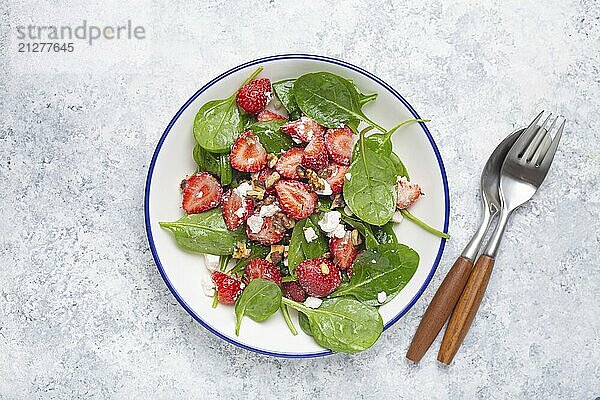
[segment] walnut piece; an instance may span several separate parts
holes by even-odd
[[[278,160],[277,156],[274,154],[273,153],[269,153],[267,156],[267,164],[269,168],[273,168],[277,162]]]
[[[357,229],[354,229],[351,233],[351,238],[353,245],[360,245],[362,242],[362,240]]]
[[[282,245],[273,245],[272,244],[270,253],[267,255],[266,260],[276,264],[282,261],[284,252],[284,246]]]
[[[271,187],[281,179],[280,174],[275,171],[265,179],[265,188],[269,188]]]
[[[234,251],[232,255],[232,258],[236,259],[247,258],[250,256],[251,251],[247,246],[245,242],[237,242],[235,245]]]
[[[317,191],[325,189],[325,185],[322,179],[318,176],[316,172],[311,169],[306,169],[306,176],[308,179],[308,185],[313,191]]]

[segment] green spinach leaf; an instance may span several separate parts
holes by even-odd
[[[295,269],[300,263],[306,259],[304,255],[303,247],[304,235],[304,230],[303,230],[306,220],[301,220],[296,222],[293,228],[290,240],[288,252],[288,268],[291,276],[295,277]]]
[[[344,200],[353,213],[363,221],[373,225],[382,226],[390,220],[396,208],[397,192],[397,177],[395,169],[388,157],[380,155],[365,145],[364,134],[354,146],[358,147],[357,156],[353,159],[346,176],[350,178],[345,180],[343,191]]]
[[[296,102],[294,97],[293,88],[295,79],[288,79],[286,80],[279,81],[272,84],[273,89],[276,95],[283,105],[287,111],[290,120],[295,120],[301,117],[301,111]]]
[[[351,296],[366,304],[375,306],[380,305],[377,299],[378,292],[385,292],[387,296],[386,302],[392,299],[410,280],[418,267],[419,259],[418,253],[404,244],[382,244],[375,249],[368,250],[356,258],[352,268],[352,276],[349,282],[340,286],[330,297]]]
[[[377,226],[373,227],[373,232],[374,236],[379,244],[397,244],[398,242],[396,235],[394,231],[394,223],[391,221],[382,226]]]
[[[366,305],[350,297],[343,297],[325,300],[318,309],[312,309],[284,297],[282,301],[305,315],[308,319],[311,334],[318,344],[335,352],[341,352],[356,353],[367,349],[375,343],[383,331],[383,322],[377,308]]]
[[[353,83],[344,78],[329,72],[319,72],[315,73],[309,73],[301,76],[294,81],[293,91],[296,101],[302,112],[322,125],[331,128],[337,128],[342,127],[352,121],[361,120],[382,131],[386,131],[368,118],[361,110],[362,105],[359,93]]]
[[[379,243],[374,235],[374,234],[370,225],[365,223],[359,219],[349,216],[342,212],[342,219],[345,223],[358,230],[364,239],[366,248],[369,249],[377,247]]]
[[[268,153],[273,153],[278,156],[293,147],[293,142],[290,136],[285,134],[280,131],[280,127],[286,122],[279,120],[273,120],[275,121],[257,122],[253,124],[248,128],[251,130],[258,136],[260,142]]]
[[[245,235],[242,230],[229,231],[224,222],[220,208],[216,208],[199,214],[191,214],[185,215],[176,221],[170,222],[159,222],[160,226],[173,233],[175,240],[179,247],[188,252],[197,253],[219,255],[225,255],[232,254],[236,242],[245,240]]]
[[[305,334],[306,334],[312,337],[312,333],[310,329],[310,323],[308,317],[303,313],[299,311],[298,312],[298,319],[299,325]]]
[[[401,160],[397,155],[396,153],[392,152],[391,152],[389,156],[390,161],[393,165],[397,175],[401,177],[406,177],[408,181],[410,178],[407,170],[405,166]]]
[[[230,162],[229,153],[219,154],[220,174],[220,180],[222,186],[226,186],[231,184],[233,179],[233,173],[232,168]]]
[[[244,315],[257,322],[261,322],[267,319],[276,312],[280,307],[282,299],[282,293],[280,287],[272,281],[260,278],[251,280],[235,303],[235,307],[236,323],[235,332],[238,336],[242,319]]]
[[[304,234],[302,236],[302,250],[304,255],[304,259],[312,259],[318,257],[320,257],[328,251],[329,251],[328,240],[318,225],[318,221],[322,216],[319,214],[314,214],[305,220],[303,231],[312,228],[318,237],[310,242],[308,242]]]

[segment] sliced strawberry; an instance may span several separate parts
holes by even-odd
[[[353,244],[351,237],[351,233],[347,232],[343,238],[332,237],[329,242],[329,247],[333,258],[339,269],[343,270],[347,270],[353,263],[358,254],[358,250],[357,246]]]
[[[217,294],[219,302],[226,304],[234,304],[237,299],[242,292],[242,282],[224,273],[219,271],[212,272],[212,279],[217,289]]]
[[[241,134],[236,140],[232,148],[230,155],[230,163],[234,169],[244,172],[256,172],[261,170],[267,163],[267,153],[257,137],[253,132],[249,130]]]
[[[306,260],[299,264],[296,270],[299,283],[308,295],[318,297],[325,297],[334,291],[341,284],[341,279],[339,271],[332,261],[326,258],[321,257],[313,259]]]
[[[224,220],[226,225],[229,230],[234,230],[240,226],[253,212],[254,206],[253,200],[245,196],[243,199],[233,190],[231,189],[223,194],[221,201],[221,208]]]
[[[262,111],[270,100],[272,94],[271,83],[268,78],[259,78],[248,83],[239,90],[236,96],[236,101],[239,107],[251,114],[256,114]]]
[[[283,287],[285,296],[290,299],[297,302],[303,302],[306,300],[307,294],[297,281],[293,281],[289,282],[284,282]]]
[[[275,227],[273,217],[260,217],[258,213],[256,212],[247,220],[246,233],[249,239],[263,245],[272,245],[278,243],[285,236],[285,230],[280,231]],[[258,220],[258,229],[254,230],[252,229],[255,225]]]
[[[332,160],[339,164],[345,165],[349,165],[351,160],[354,140],[354,132],[348,127],[344,125],[344,128],[338,129],[328,129],[325,135],[325,140],[327,151]]]
[[[328,161],[328,157],[325,144],[325,139],[321,136],[317,136],[306,146],[303,152],[302,161],[302,165],[308,168],[310,168],[316,171],[321,169],[327,165]]]
[[[183,181],[181,186],[183,190],[183,194],[182,207],[186,213],[190,214],[199,213],[213,208],[219,205],[222,194],[222,188],[217,179],[207,172],[199,172]]]
[[[280,156],[275,166],[275,169],[282,177],[290,179],[300,179],[297,173],[297,167],[301,165],[303,154],[303,149],[299,148],[291,148]]]
[[[313,120],[307,117],[301,117],[300,119],[286,123],[280,128],[283,133],[289,134],[296,143],[309,142],[315,138],[323,135],[325,131],[325,128]]]
[[[269,110],[262,110],[257,116],[257,121],[262,122],[277,120],[286,120],[286,118],[276,113]]]
[[[327,181],[330,186],[334,195],[342,192],[345,179],[345,175],[350,167],[346,165],[341,165],[331,162],[330,162],[328,166],[319,172],[319,176],[323,177]]]
[[[250,260],[247,265],[244,272],[242,280],[247,285],[252,279],[260,278],[270,280],[274,282],[279,285],[281,285],[281,274],[279,269],[275,265],[268,261],[263,259],[256,258]]]
[[[314,191],[310,190],[307,184],[298,181],[284,180],[276,183],[275,188],[281,207],[290,218],[297,220],[302,220],[313,214],[317,201],[317,195]]]
[[[405,177],[401,177],[398,181],[398,190],[397,209],[405,209],[413,205],[423,193],[422,192],[420,187],[418,184],[407,181]]]

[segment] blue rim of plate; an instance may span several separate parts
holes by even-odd
[[[179,110],[170,122],[161,137],[153,154],[147,175],[145,191],[144,208],[146,231],[152,254],[159,271],[168,288],[180,304],[194,319],[211,332],[222,339],[241,348],[265,355],[287,358],[305,358],[320,357],[333,354],[330,350],[313,353],[283,353],[273,352],[257,348],[244,344],[224,335],[200,318],[188,305],[179,294],[170,281],[162,265],[154,243],[149,215],[149,200],[151,182],[156,160],[163,144],[172,127],[186,108],[201,94],[213,85],[229,75],[249,66],[285,59],[304,59],[320,61],[341,66],[350,69],[367,77],[379,84],[387,90],[409,109],[416,120],[421,118],[409,103],[394,89],[388,84],[368,71],[349,63],[330,57],[308,54],[284,54],[265,57],[250,61],[228,70],[207,83],[194,94]],[[430,132],[424,123],[419,123],[426,135],[432,147],[439,166],[444,188],[445,202],[445,215],[443,231],[448,232],[450,206],[448,183],[445,168],[438,148]],[[430,272],[422,286],[405,308],[401,311],[384,326],[385,331],[394,324],[409,311],[425,290],[430,282],[437,268],[445,247],[446,238],[441,240],[437,255]]]

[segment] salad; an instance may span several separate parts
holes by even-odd
[[[196,141],[192,155],[199,168],[181,182],[183,216],[175,222],[160,222],[160,226],[171,232],[178,246],[185,251],[204,255],[210,278],[198,284],[206,295],[213,297],[213,308],[220,303],[235,306],[223,308],[223,312],[233,312],[236,319],[235,334],[239,333],[244,316],[260,323],[280,311],[293,335],[298,333],[288,308],[298,310],[298,325],[320,345],[337,352],[359,352],[372,346],[383,331],[383,320],[377,308],[391,300],[407,285],[418,267],[419,257],[416,251],[400,243],[394,232],[394,226],[405,218],[442,237],[448,235],[431,227],[407,211],[423,194],[421,187],[410,180],[407,169],[392,148],[391,137],[402,125],[426,120],[407,120],[386,131],[363,113],[363,106],[376,99],[377,94],[362,94],[352,81],[328,72],[307,73],[297,78],[272,83],[267,77],[258,77],[263,68],[258,68],[230,98],[208,101],[198,110],[192,131]]]

